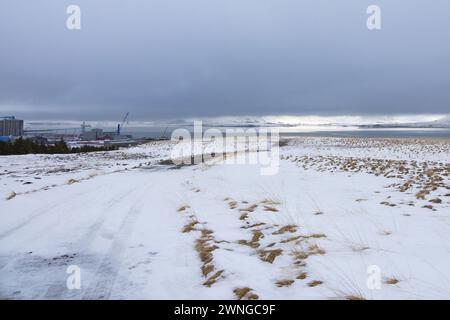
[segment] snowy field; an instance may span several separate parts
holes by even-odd
[[[274,175],[261,175],[259,165],[231,164],[215,161],[193,166],[173,166],[167,160],[174,143],[161,141],[118,151],[70,155],[0,156],[0,299],[340,299],[450,299],[450,139],[326,138],[296,137],[289,140],[280,150],[279,172]],[[81,271],[81,288],[69,290],[66,285],[68,266],[78,266]]]

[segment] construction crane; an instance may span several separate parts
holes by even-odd
[[[129,116],[129,112],[128,111],[123,119],[121,124],[118,124],[117,131],[117,135],[120,135],[121,134],[121,130],[125,124],[125,123],[129,123],[127,121]]]

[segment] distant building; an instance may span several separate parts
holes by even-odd
[[[80,136],[81,139],[86,141],[101,140],[119,140],[128,139],[132,138],[132,136],[119,134],[115,131],[107,132],[109,131],[104,131],[101,129],[91,129],[93,130],[83,132]]]
[[[101,129],[93,129],[91,130],[83,133],[82,132],[81,139],[86,140],[92,141],[93,140],[97,140],[103,137],[104,135],[103,130]]]
[[[23,134],[24,121],[15,119],[15,117],[11,116],[7,116],[9,117],[0,117],[0,136],[22,136]]]

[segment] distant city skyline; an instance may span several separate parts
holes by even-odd
[[[128,111],[136,121],[220,117],[293,117],[297,116],[382,118],[387,117],[426,120],[450,113],[450,18],[450,1],[409,0],[387,1],[346,0],[337,2],[322,0],[266,0],[196,0],[150,1],[86,0],[68,1],[34,0],[3,0],[0,5],[0,115],[14,115],[22,119],[41,120],[118,120]],[[368,30],[366,8],[372,4],[380,6],[382,14],[382,30]],[[67,7],[73,3],[81,7],[81,30],[67,30]]]

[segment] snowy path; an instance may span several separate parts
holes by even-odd
[[[157,203],[168,193],[174,191],[168,180],[163,177],[171,173],[141,171],[137,172],[118,173],[48,191],[44,191],[22,197],[18,197],[2,206],[5,211],[14,212],[23,217],[10,224],[2,224],[2,231],[0,235],[1,247],[1,275],[2,279],[1,294],[7,297],[21,296],[39,298],[60,298],[66,295],[87,298],[108,298],[127,249],[128,242],[137,222],[146,224],[147,230],[146,238],[158,232],[165,225],[157,222],[168,218],[160,218]],[[84,279],[90,285],[82,292],[67,292],[65,285],[67,265],[79,265],[82,271]],[[9,285],[25,288],[20,292],[5,292]]]

